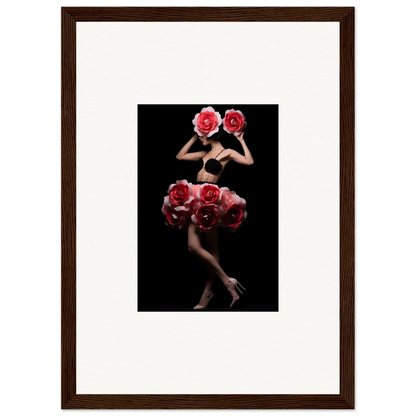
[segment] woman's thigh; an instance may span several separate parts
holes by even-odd
[[[210,253],[218,255],[219,251],[218,240],[218,228],[216,227],[210,232],[206,234],[206,241],[207,249]]]
[[[190,223],[188,227],[188,246],[189,250],[197,250],[201,248],[201,233],[200,231],[194,223]]]

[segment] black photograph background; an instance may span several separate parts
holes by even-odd
[[[244,139],[254,159],[253,166],[241,165],[232,161],[227,165],[218,182],[218,187],[227,187],[246,200],[247,219],[235,233],[219,227],[220,264],[228,276],[238,279],[247,290],[230,310],[231,296],[218,278],[214,287],[215,294],[207,309],[193,312],[226,311],[278,311],[278,160],[278,105],[217,105],[213,102],[194,105],[138,105],[138,311],[193,311],[193,307],[198,303],[206,282],[208,269],[187,249],[187,232],[169,228],[166,224],[161,209],[169,186],[182,178],[192,183],[196,183],[197,169],[196,162],[176,160],[176,155],[195,133],[192,119],[204,107],[211,106],[223,116],[228,109],[240,110],[245,115],[247,123]],[[224,131],[220,141],[225,148],[231,148],[243,154],[243,149],[238,139]],[[197,140],[188,151],[210,150],[210,146],[205,147]]]

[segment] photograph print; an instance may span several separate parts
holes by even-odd
[[[138,301],[137,308],[139,312],[151,311],[224,312],[264,311],[278,312],[279,287],[278,270],[279,202],[278,105],[201,103],[186,105],[138,105]]]

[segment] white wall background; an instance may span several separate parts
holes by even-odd
[[[77,394],[339,394],[339,22],[196,22],[98,22],[77,22],[77,340]],[[279,103],[279,313],[250,312],[243,314],[196,314],[192,311],[177,313],[137,313],[137,273],[141,255],[137,255],[137,103],[183,104],[198,101],[232,103]],[[226,77],[221,68],[202,64],[207,56],[215,56],[228,64]],[[232,75],[250,82],[236,82]],[[258,342],[248,342],[247,334]],[[248,283],[254,276],[244,276]]]

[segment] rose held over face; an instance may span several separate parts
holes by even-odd
[[[215,111],[213,107],[204,107],[201,112],[196,114],[192,122],[195,125],[194,130],[200,137],[205,135],[208,137],[212,136],[215,133],[219,131],[219,127],[222,123],[222,119],[220,113]]]
[[[240,110],[231,109],[226,111],[224,121],[224,130],[228,133],[237,136],[241,135],[245,128],[247,124],[245,117]]]

